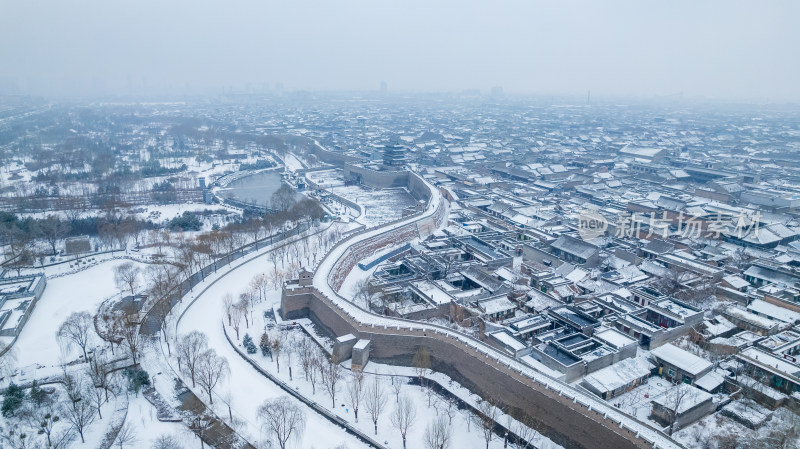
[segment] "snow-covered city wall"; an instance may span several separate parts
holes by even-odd
[[[679,444],[656,429],[641,422],[591,395],[579,391],[555,379],[549,377],[499,352],[480,341],[461,333],[440,326],[381,316],[365,311],[340,295],[334,287],[341,287],[342,278],[352,269],[354,256],[347,256],[350,250],[363,244],[368,248],[386,241],[385,236],[413,224],[419,235],[421,230],[431,231],[446,220],[448,207],[440,192],[420,178],[432,195],[424,212],[378,228],[356,233],[334,246],[316,268],[313,284],[315,289],[285,290],[281,309],[283,314],[304,313],[315,316],[320,324],[336,335],[353,333],[361,338],[373,338],[372,332],[420,337],[418,344],[428,344],[428,339],[446,339],[450,347],[435,348],[440,357],[448,356],[437,351],[460,352],[465,361],[471,358],[479,362],[471,368],[471,385],[479,386],[491,379],[498,371],[509,378],[509,385],[522,384],[522,389],[498,390],[493,386],[504,383],[489,383],[486,391],[494,392],[514,403],[530,390],[551,398],[550,405],[535,411],[537,420],[552,417],[558,422],[584,423],[562,431],[570,439],[580,438],[583,442],[577,447],[646,447],[679,448]],[[604,434],[612,444],[596,446]],[[557,408],[558,403],[565,407],[552,412],[547,407]],[[594,429],[587,433],[582,429]],[[454,374],[461,372],[455,367]],[[406,242],[394,241],[399,245]]]

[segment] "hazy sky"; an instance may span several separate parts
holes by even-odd
[[[0,0],[0,92],[16,89],[23,93],[112,92],[183,87],[220,89],[224,86],[261,88],[281,83],[287,89],[332,90],[375,90],[384,80],[392,91],[454,91],[502,86],[506,92],[548,94],[637,95],[676,95],[800,102],[800,1],[656,1],[634,0],[557,1],[443,0],[366,1],[304,0],[265,1],[247,0],[208,1],[196,0]]]

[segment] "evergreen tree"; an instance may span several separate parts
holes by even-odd
[[[245,334],[243,341],[243,344],[248,354],[254,354],[258,351],[252,339],[249,335],[250,334]]]
[[[34,404],[39,405],[43,403],[46,398],[46,392],[39,386],[38,381],[34,380],[31,388],[29,394],[30,399],[32,400]]]
[[[4,395],[2,405],[2,416],[7,418],[13,416],[22,404],[25,398],[25,394],[24,390],[12,382],[9,385]]]
[[[134,392],[137,397],[139,392],[144,387],[150,385],[150,381],[149,374],[145,370],[139,369],[125,369],[124,373],[128,378],[128,391]]]

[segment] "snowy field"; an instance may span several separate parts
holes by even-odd
[[[75,274],[48,280],[46,288],[14,345],[15,352],[20,373],[13,381],[19,383],[59,373],[59,359],[73,360],[80,355],[80,351],[75,349],[64,351],[56,342],[56,331],[66,317],[71,313],[85,311],[94,316],[100,303],[109,298],[120,296],[120,290],[115,286],[113,270],[115,266],[127,261],[109,260]],[[100,338],[95,338],[94,344],[101,344]],[[138,267],[145,268],[144,264],[136,263]]]
[[[162,225],[174,218],[181,215],[185,212],[202,212],[206,210],[217,211],[224,210],[230,213],[239,214],[235,210],[223,204],[206,204],[202,202],[198,203],[174,204],[148,204],[131,207],[123,210],[126,215],[145,221],[149,220],[155,224]],[[54,215],[64,220],[70,219],[66,211],[49,211],[47,212],[25,213],[16,214],[22,218],[30,217],[32,218],[43,219],[50,215]],[[80,218],[93,217],[98,217],[104,215],[106,211],[98,209],[89,209],[80,214]],[[216,223],[219,224],[224,224],[223,220]],[[210,229],[212,223],[207,226]]]
[[[387,222],[402,218],[402,210],[417,203],[412,196],[404,189],[384,189],[378,190],[360,186],[344,186],[335,189],[335,193],[346,199],[354,202],[362,207],[364,213],[356,220],[370,227],[374,227]]]

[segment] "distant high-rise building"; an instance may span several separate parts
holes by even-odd
[[[387,83],[384,81],[383,80],[380,84],[380,92],[383,93],[387,93],[388,89]]]
[[[503,87],[501,86],[496,86],[491,88],[491,95],[496,97],[503,96]]]
[[[399,145],[395,144],[384,145],[383,154],[383,162],[385,166],[390,167],[400,167],[404,164],[405,160],[405,148]]]

